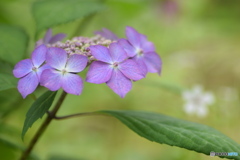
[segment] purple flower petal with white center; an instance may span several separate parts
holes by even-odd
[[[109,52],[108,48],[104,46],[98,45],[93,45],[95,46],[90,46],[89,48],[91,52],[91,53],[97,60],[102,61],[107,63],[111,63],[112,61],[112,59]]]
[[[148,69],[144,61],[144,58],[140,58],[136,56],[132,58],[134,59],[133,60],[137,63],[140,70],[143,74],[145,77],[146,73],[147,75]]]
[[[119,39],[114,33],[109,30],[105,28],[103,28],[103,29],[99,31],[95,31],[94,34],[97,35],[97,34],[107,39],[114,40],[118,40]]]
[[[123,48],[124,48],[125,51],[129,57],[134,57],[137,53],[136,47],[135,49],[126,39],[120,39],[118,42],[119,45]]]
[[[110,43],[109,50],[110,54],[112,58],[114,61],[115,62],[121,62],[128,58],[128,57],[124,50],[121,46],[116,43],[112,43],[111,45]]]
[[[145,76],[139,68],[135,60],[130,59],[126,59],[128,58],[126,53],[121,47],[118,43],[112,43],[109,47],[109,49],[105,47],[104,49],[106,54],[106,55],[110,54],[109,55],[112,60],[112,62],[108,62],[105,57],[109,57],[108,56],[104,56],[104,58],[101,58],[103,60],[96,61],[91,64],[88,72],[86,81],[91,83],[95,83],[98,84],[106,82],[109,87],[116,93],[120,95],[123,98],[126,94],[128,92],[131,90],[132,84],[131,80],[139,80],[143,78]],[[97,54],[97,50],[93,51]],[[96,49],[99,46],[95,46]]]
[[[44,45],[40,45],[40,46],[36,48],[33,52],[31,56],[33,65],[38,68],[41,64],[42,65],[46,58],[46,53],[48,48]]]
[[[60,41],[66,37],[66,34],[60,33],[58,34],[54,35],[56,36],[51,37],[51,39],[47,42],[51,44],[52,44],[56,42]]]
[[[148,72],[155,73],[157,72],[159,74],[161,73],[161,69],[162,63],[160,57],[157,53],[153,52],[149,52],[145,54],[144,53],[144,57],[143,59],[148,69]]]
[[[81,72],[86,67],[88,60],[89,59],[85,56],[83,56],[78,54],[75,54],[71,55],[67,61],[66,70],[69,72]]]
[[[89,68],[87,75],[86,81],[91,83],[95,83],[98,84],[107,82],[111,77],[113,69],[109,64],[102,62],[98,61],[96,61],[92,63]]]
[[[62,74],[62,73],[53,69],[47,69],[42,72],[40,81],[41,85],[47,88],[52,91],[58,91],[56,90],[60,89],[61,85],[61,79],[63,75]]]
[[[52,29],[48,29],[44,37],[43,42],[45,44],[49,43],[50,40],[52,36]]]
[[[34,72],[30,72],[29,74],[22,78],[18,81],[18,90],[21,94],[23,98],[26,98],[26,96],[34,91],[37,87],[39,83],[38,77],[36,73]]]
[[[155,51],[155,48],[153,43],[148,41],[146,36],[139,33],[134,29],[131,27],[126,27],[126,35],[128,39],[129,40],[124,40],[120,39],[118,42],[124,49],[128,55],[129,57],[133,57],[133,58],[139,65],[139,67],[145,75],[149,72],[153,73],[158,72],[160,75],[161,70],[161,66],[162,64],[161,60],[159,56]],[[147,67],[147,72],[146,70]]]
[[[23,97],[24,98],[29,94],[33,92],[37,87],[39,83],[40,78],[42,71],[50,67],[45,64],[43,65],[46,56],[47,48],[45,45],[41,45],[33,51],[32,55],[32,59],[26,59],[19,62],[15,65],[13,72],[14,76],[18,78],[21,78],[18,83],[18,89],[21,94]]]
[[[122,71],[116,70],[114,70],[112,74],[111,78],[107,83],[108,86],[117,94],[122,98],[124,98],[126,94],[130,91],[132,87],[132,83],[130,79],[126,78],[121,72]]]
[[[32,71],[32,66],[33,68],[32,61],[29,59],[24,59],[26,60],[22,60],[16,64],[14,68],[13,73],[16,78],[20,78],[26,75]]]
[[[64,69],[67,61],[67,55],[66,51],[60,48],[54,47],[50,47],[48,50],[46,57],[46,60],[47,64],[56,69],[60,70]]]
[[[119,65],[119,69],[127,78],[137,81],[135,80],[139,80],[145,77],[141,71],[140,71],[138,66],[136,62],[133,60],[129,59],[127,60],[126,60],[120,64]]]
[[[74,54],[67,58],[67,54],[65,50],[59,48],[51,47],[48,52],[46,57],[47,65],[53,67],[52,69],[48,69],[43,71],[41,77],[40,82],[42,86],[44,86],[52,91],[55,91],[61,88],[66,92],[72,94],[78,95],[82,93],[83,84],[82,80],[76,73],[81,71],[86,67],[88,59],[85,56]]]
[[[132,45],[136,47],[135,48],[141,47],[139,46],[141,45],[140,38],[141,38],[140,35],[134,28],[127,26],[126,29],[126,34],[127,38]]]
[[[155,48],[153,44],[153,43],[148,41],[146,36],[137,32],[134,28],[130,27],[126,27],[126,35],[131,46],[135,48],[134,52],[136,52],[136,54],[143,54],[149,52],[155,52]],[[128,48],[130,48],[128,44],[125,43],[127,42],[120,42],[122,43],[122,47],[126,50],[128,50]],[[128,54],[130,54],[129,52]],[[132,54],[134,54],[133,52]]]
[[[52,69],[52,67],[46,64],[43,65],[39,68],[38,69],[36,73],[37,73],[39,81],[40,82],[41,75],[43,71],[48,69]]]
[[[70,73],[66,73],[62,76],[61,81],[61,85],[64,91],[71,94],[80,95],[82,92],[83,86],[83,82],[82,80],[78,75]]]

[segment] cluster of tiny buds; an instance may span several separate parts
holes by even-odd
[[[92,56],[92,55],[90,51],[89,47],[93,45],[100,45],[108,47],[111,43],[115,42],[115,41],[108,39],[105,38],[99,35],[95,35],[94,37],[89,37],[91,38],[85,37],[75,37],[70,40],[68,40],[65,42],[61,42],[59,41],[53,44],[47,44],[48,47],[56,47],[64,49],[67,53],[69,55],[74,54],[78,54],[83,55],[88,57],[89,61],[90,62],[96,59]]]

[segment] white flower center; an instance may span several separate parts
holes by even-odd
[[[142,57],[143,55],[143,50],[139,48],[137,48],[136,52],[138,57]]]
[[[117,69],[119,64],[118,62],[114,62],[111,66],[113,67],[111,68]]]
[[[192,100],[194,104],[199,105],[203,104],[204,102],[204,101],[201,96],[202,95],[195,95],[195,98],[194,96]]]
[[[63,75],[67,73],[68,72],[64,69],[61,71]]]
[[[32,67],[32,70],[35,72],[37,72],[38,68],[34,67]]]
[[[118,62],[114,62],[113,65],[115,67],[119,66],[118,65]]]

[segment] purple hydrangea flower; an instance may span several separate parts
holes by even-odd
[[[51,65],[52,69],[48,69],[43,72],[41,76],[40,82],[42,86],[44,86],[50,90],[55,91],[61,88],[66,92],[71,94],[80,95],[82,91],[83,87],[83,82],[81,78],[76,74],[75,73],[81,72],[86,67],[88,60],[89,59],[85,56],[80,55],[76,54],[73,54],[68,58],[66,51],[60,48],[52,47],[51,46],[48,50],[46,57],[46,62],[50,67]]]
[[[48,30],[45,35],[43,39],[38,40],[36,43],[36,47],[42,44],[52,44],[58,41],[60,41],[66,37],[66,34],[60,33],[53,36],[52,35],[52,29],[48,29]]]
[[[126,34],[127,40],[125,39],[120,39],[118,42],[124,49],[128,55],[129,57],[133,57],[133,58],[138,64],[145,76],[148,73],[146,72],[156,73],[156,72],[160,74],[161,70],[161,65],[162,63],[159,55],[155,52],[155,48],[153,44],[153,43],[148,41],[146,36],[139,33],[133,28],[131,27],[126,27]]]
[[[134,60],[128,59],[128,57],[124,50],[116,43],[112,43],[111,45],[110,43],[109,50],[107,47],[99,45],[91,46],[89,47],[92,55],[99,61],[95,61],[90,65],[89,72],[88,70],[86,81],[92,83],[100,84],[101,83],[106,83],[112,90],[123,98],[131,89],[132,88],[132,84],[131,80],[137,81],[145,77],[139,69],[138,66]]]
[[[14,68],[13,73],[16,78],[21,78],[18,82],[18,89],[24,99],[28,94],[31,94],[37,87],[39,83],[41,74],[42,74],[43,70],[47,69],[50,67],[49,66],[45,64],[43,66],[43,62],[44,63],[47,51],[47,47],[45,45],[41,45],[38,47],[32,52],[31,59],[25,59],[17,63]]]
[[[95,35],[99,35],[107,39],[111,39],[110,40],[114,41],[119,39],[114,33],[109,30],[105,28],[103,28],[103,29],[99,31],[95,31],[94,33]]]

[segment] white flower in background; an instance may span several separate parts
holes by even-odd
[[[197,85],[195,86],[194,86],[192,90],[187,90],[183,91],[182,96],[183,98],[186,102],[184,106],[184,111],[188,114],[192,115],[195,114],[200,117],[203,117],[207,115],[208,113],[208,105],[210,105],[214,103],[214,95],[210,92],[203,92],[203,90],[202,86]]]

